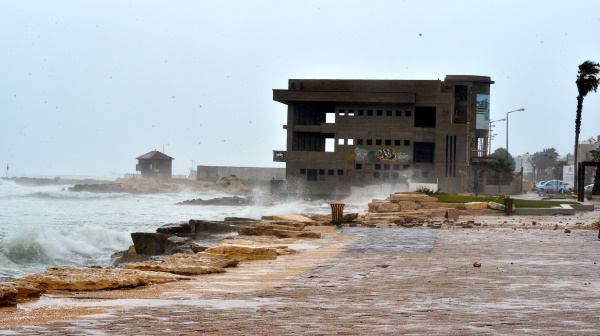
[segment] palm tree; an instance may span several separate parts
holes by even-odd
[[[574,154],[575,176],[575,181],[577,186],[578,153],[578,147],[580,131],[582,108],[584,98],[588,93],[592,91],[596,92],[600,82],[598,75],[600,72],[600,64],[588,60],[579,65],[578,75],[576,81],[578,91],[576,116],[575,125],[575,149]]]

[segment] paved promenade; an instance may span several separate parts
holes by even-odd
[[[0,335],[396,335],[600,335],[600,243],[597,230],[583,230],[521,229],[487,227],[467,229],[455,228],[441,230],[392,228],[348,229],[325,229],[321,245],[306,249],[302,254],[281,257],[276,261],[261,261],[244,263],[222,275],[210,275],[195,283],[196,289],[157,294],[155,298],[133,299],[126,306],[93,316],[82,316],[75,320],[25,326],[0,327]],[[115,307],[127,300],[114,297]],[[111,305],[111,298],[104,297],[104,305]],[[480,262],[482,267],[473,267],[474,262]]]

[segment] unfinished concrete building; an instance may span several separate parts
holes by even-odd
[[[274,150],[274,162],[286,162],[286,180],[296,182],[301,182],[307,193],[315,195],[347,194],[352,186],[405,183],[409,181],[436,183],[442,191],[454,193],[469,191],[478,179],[478,164],[489,160],[486,156],[488,144],[490,87],[493,82],[488,76],[447,75],[444,80],[317,80],[290,79],[286,90],[273,90],[273,100],[287,105],[287,150]]]

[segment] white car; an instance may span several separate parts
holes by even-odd
[[[538,193],[554,193],[558,190],[558,193],[570,193],[572,192],[572,188],[571,188],[569,183],[561,181],[562,180],[550,180],[540,185],[536,186]]]

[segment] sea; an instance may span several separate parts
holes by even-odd
[[[275,203],[271,201],[248,206],[176,205],[182,201],[199,198],[203,200],[231,196],[221,193],[184,191],[177,193],[145,194],[73,192],[66,191],[71,185],[25,186],[10,180],[0,180],[0,278],[16,278],[41,272],[50,267],[73,267],[80,268],[92,266],[111,267],[111,254],[126,249],[132,245],[131,232],[153,232],[163,224],[183,222],[191,219],[222,220],[226,217],[241,217],[259,219],[263,216],[290,214],[331,214],[330,202],[324,201],[280,200]],[[345,211],[363,211],[366,207],[366,201],[359,200],[347,205]]]

